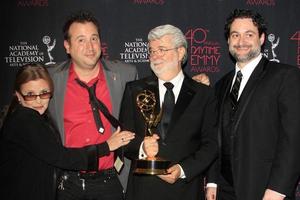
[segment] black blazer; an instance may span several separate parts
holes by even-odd
[[[203,178],[202,174],[214,160],[217,154],[216,126],[216,110],[214,93],[212,89],[204,85],[198,83],[185,76],[172,116],[169,129],[165,140],[166,146],[159,141],[159,151],[158,156],[172,161],[172,164],[180,164],[186,175],[186,179],[178,179],[176,183],[172,184],[167,183],[155,176],[134,175],[131,170],[126,197],[128,200],[153,199],[173,199],[171,200],[181,199],[198,200],[203,198]],[[120,119],[126,128],[136,133],[136,138],[126,147],[126,155],[134,160],[138,158],[139,147],[145,136],[145,126],[144,119],[136,104],[136,97],[142,90],[147,89],[151,90],[156,94],[157,104],[157,113],[159,109],[159,102],[158,81],[156,77],[152,76],[144,79],[128,83],[125,90],[122,103],[120,115]]]
[[[98,166],[98,156],[103,156],[109,153],[108,146],[103,144],[90,146],[83,148],[67,148],[63,147],[60,140],[59,133],[56,133],[44,116],[40,115],[37,111],[25,107],[19,106],[9,117],[5,123],[1,133],[0,156],[0,179],[5,181],[0,188],[1,198],[7,200],[23,199],[38,200],[51,200],[55,199],[55,169],[59,168],[71,170],[97,170]]]
[[[264,58],[262,58],[250,77],[239,99],[239,107],[237,111],[237,115],[234,121],[233,131],[234,135],[233,140],[233,146],[232,167],[235,191],[238,199],[249,200],[258,199],[262,199],[264,192],[267,188],[271,189],[286,195],[290,198],[294,198],[294,193],[300,173],[300,158],[298,154],[300,151],[300,125],[299,121],[300,117],[300,72],[298,68],[282,64],[271,62]],[[216,85],[216,90],[218,98],[218,105],[220,113],[223,111],[223,103],[226,95],[229,91],[234,74],[234,70],[219,81]],[[217,178],[219,173],[218,163],[210,170],[208,182],[218,182]],[[221,139],[221,118],[222,114],[219,114],[219,129],[218,134]],[[222,145],[222,141],[219,139],[219,144]]]

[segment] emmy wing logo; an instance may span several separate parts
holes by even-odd
[[[47,47],[47,51],[49,59],[49,62],[45,63],[45,65],[49,65],[57,63],[53,61],[54,59],[52,55],[51,56],[51,52],[54,48],[56,44],[56,40],[54,38],[52,45],[50,45],[51,41],[51,38],[48,36],[44,36],[42,40],[43,42]]]
[[[275,51],[279,44],[280,38],[278,37],[276,38],[275,34],[271,33],[267,36],[267,39],[270,45],[270,49],[265,49],[264,52],[264,56],[270,60],[270,61],[274,61],[279,63],[280,61],[277,57],[277,53],[276,55]],[[269,53],[269,50],[271,50],[271,53]]]
[[[271,44],[272,57],[273,58],[269,60],[272,61],[274,61],[279,63],[281,61],[277,59],[277,55],[275,53],[275,48],[278,46],[280,39],[278,36],[276,42],[275,41],[275,35],[271,33],[271,34],[268,35],[268,40]]]

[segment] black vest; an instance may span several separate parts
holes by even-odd
[[[234,123],[235,119],[236,111],[238,108],[238,106],[234,108],[233,108],[229,95],[229,91],[226,95],[224,102],[223,108],[223,112],[221,113],[222,117],[222,124],[221,122],[222,128],[222,146],[221,153],[222,151],[221,160],[221,173],[222,175],[229,184],[233,185],[232,166],[232,159],[233,149],[234,135],[232,130]]]

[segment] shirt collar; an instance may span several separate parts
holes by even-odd
[[[101,63],[102,62],[97,63],[99,64],[99,71],[98,75],[94,78],[89,81],[90,82],[85,83],[89,86],[93,85],[96,81],[100,81],[101,82],[104,78],[104,76],[102,72],[103,72],[103,67]],[[69,73],[69,78],[70,80],[75,81],[75,79],[80,79],[76,73],[74,69],[74,65],[75,64],[71,63]]]
[[[241,69],[239,67],[237,63],[236,62],[235,69],[235,74],[240,70],[243,75],[243,78],[247,78],[248,79],[258,64],[262,58],[262,55],[260,54],[250,62],[247,64]]]
[[[177,100],[183,83],[184,77],[183,71],[181,70],[174,78],[167,82],[171,82],[174,86],[173,90],[172,88],[175,98],[175,103]],[[162,105],[162,102],[166,91],[166,87],[163,84],[168,81],[164,81],[160,79],[158,79],[159,85],[159,91],[160,101],[160,105]]]
[[[181,83],[182,83],[184,78],[184,75],[182,70],[180,70],[180,71],[174,78],[169,81],[166,81],[159,79],[158,78],[159,84],[160,89],[162,87],[164,87],[163,83],[164,84],[166,82],[171,82],[174,86],[174,88],[178,86],[179,85],[181,86],[180,82]]]

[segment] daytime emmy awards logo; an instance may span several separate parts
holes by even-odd
[[[279,44],[280,39],[281,38],[277,37],[277,40],[275,34],[271,33],[267,36],[267,39],[270,44],[271,53],[270,54],[268,49],[265,49],[263,54],[264,54],[265,57],[269,58],[270,61],[274,61],[279,63],[280,61],[277,57],[277,53],[276,55],[275,50]]]
[[[289,39],[291,40],[295,40],[297,42],[296,61],[298,68],[300,68],[300,31],[298,31]]]
[[[43,43],[47,46],[47,53],[49,58],[49,62],[45,63],[45,65],[49,65],[57,63],[53,61],[54,59],[52,55],[51,56],[51,52],[54,48],[56,44],[56,39],[54,39],[52,44],[50,46],[51,40],[52,39],[48,36],[44,36],[42,39]]]
[[[205,29],[201,28],[196,28],[192,29],[188,29],[185,35],[189,45],[188,53],[190,54],[189,61],[191,68],[191,72],[199,73],[200,72],[212,72],[212,73],[221,71],[220,70],[219,65],[219,61],[221,56],[220,49],[221,47],[219,43],[215,41],[210,41],[207,39],[209,31]]]

